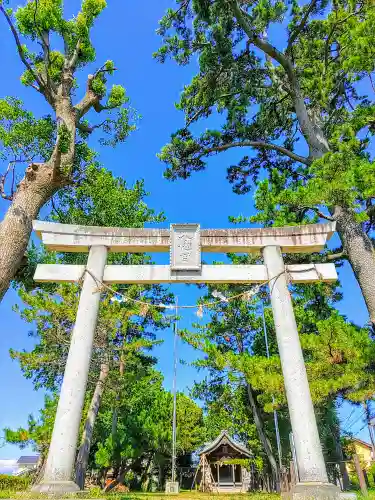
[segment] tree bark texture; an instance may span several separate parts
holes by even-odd
[[[85,479],[91,445],[95,422],[99,409],[101,400],[104,390],[105,382],[108,376],[109,370],[108,364],[102,363],[100,373],[92,398],[86,419],[80,447],[78,453],[76,463],[76,482],[82,491],[84,489]]]
[[[279,485],[279,472],[277,462],[273,453],[271,445],[269,440],[265,432],[262,419],[253,392],[252,388],[250,384],[246,384],[247,388],[248,397],[257,431],[265,453],[266,453],[268,459],[277,485]]]
[[[151,453],[150,457],[148,458],[146,466],[141,479],[141,487],[142,491],[147,492],[149,487],[150,480],[153,466],[153,463],[154,453]]]
[[[334,454],[335,460],[338,464],[339,467],[343,490],[346,491],[350,489],[350,481],[347,469],[342,446],[341,441],[340,425],[338,421],[334,420],[329,426],[331,432],[333,437],[334,447]]]
[[[54,112],[56,123],[56,139],[50,158],[41,163],[31,163],[27,168],[23,179],[12,196],[11,204],[3,220],[0,224],[0,301],[1,301],[24,258],[32,228],[32,222],[38,215],[41,208],[49,201],[56,191],[71,182],[74,165],[76,133],[77,127],[83,127],[87,133],[91,133],[95,127],[89,127],[83,122],[79,123],[93,107],[97,113],[112,108],[104,105],[100,102],[101,95],[96,95],[92,88],[92,82],[99,73],[107,71],[103,67],[93,75],[88,75],[86,90],[82,99],[74,106],[72,100],[75,80],[74,76],[79,60],[80,39],[72,55],[69,47],[65,46],[64,62],[59,83],[52,81],[48,74],[51,68],[51,62],[47,56],[49,52],[49,32],[40,34],[39,41],[43,48],[45,56],[43,69],[36,67],[34,63],[29,61],[21,44],[17,30],[6,10],[2,7],[0,1],[0,10],[5,17],[15,41],[21,61],[25,67],[34,77],[33,87],[43,96]]]
[[[40,210],[52,197],[58,189],[64,186],[68,183],[73,166],[75,150],[76,115],[69,98],[60,98],[56,103],[55,107],[57,123],[64,124],[65,129],[70,136],[64,152],[60,151],[61,146],[59,137],[57,138],[55,147],[50,159],[43,163],[32,163],[27,167],[24,177],[18,186],[11,203],[0,226],[0,301],[1,301],[20,266],[26,252],[32,228],[32,221],[37,218]]]
[[[369,314],[372,324],[375,324],[375,253],[373,244],[371,240],[359,223],[355,221],[355,215],[353,212],[341,207],[335,207],[334,216],[337,223],[337,228],[343,247],[344,252],[347,256],[362,292]]]

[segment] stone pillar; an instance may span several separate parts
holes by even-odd
[[[301,347],[290,294],[288,288],[283,259],[280,247],[274,246],[268,246],[263,249],[264,259],[268,274],[271,301],[278,345],[292,429],[295,443],[300,482],[296,487],[297,497],[310,498],[329,498],[338,496],[339,492],[338,488],[333,485],[329,485],[321,446]],[[304,484],[314,489],[314,493],[308,493],[302,488]],[[324,491],[322,495],[322,486]]]
[[[56,414],[53,432],[42,482],[34,487],[33,491],[44,492],[67,493],[80,490],[78,486],[72,479],[75,462],[79,429],[87,382],[94,336],[100,300],[100,293],[97,289],[97,285],[89,273],[85,273],[76,319],[74,327]],[[102,280],[107,256],[107,248],[103,246],[94,246],[90,250],[87,267],[98,279]]]

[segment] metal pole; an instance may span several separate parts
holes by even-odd
[[[275,409],[273,412],[276,437],[278,453],[280,472],[282,468],[282,453],[280,435],[279,431],[278,418],[277,412]],[[264,304],[263,300],[261,301],[262,305],[262,312],[263,326],[265,341],[267,358],[269,359],[270,355],[269,353],[269,349],[267,331],[266,325],[264,308]],[[274,398],[272,395],[272,401],[274,404]]]
[[[375,443],[373,431],[374,419],[370,419],[370,410],[369,406],[366,401],[365,403],[364,401],[363,405],[365,413],[366,420],[372,447],[372,460],[374,460],[375,458]]]
[[[177,392],[176,386],[177,370],[177,352],[178,330],[178,326],[177,322],[178,314],[178,298],[176,297],[175,309],[176,313],[175,321],[174,326],[174,360],[173,383],[173,411],[172,434],[172,482],[175,482],[176,474],[176,414]]]

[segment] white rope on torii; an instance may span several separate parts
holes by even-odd
[[[75,454],[100,299],[100,292],[104,289],[118,299],[139,302],[140,306],[166,308],[165,304],[155,304],[128,297],[111,288],[110,284],[197,283],[227,283],[256,284],[255,288],[227,297],[217,291],[217,301],[192,305],[178,305],[178,309],[197,308],[198,313],[223,301],[233,300],[238,297],[250,298],[264,285],[268,283],[292,429],[296,446],[300,483],[324,484],[328,483],[311,397],[288,284],[292,283],[333,282],[338,279],[334,263],[284,265],[282,253],[309,253],[321,251],[335,230],[334,224],[319,224],[278,228],[265,228],[200,230],[199,224],[172,224],[170,229],[143,229],[87,227],[35,221],[34,229],[48,249],[60,252],[85,252],[89,254],[86,266],[50,264],[38,266],[34,277],[35,281],[76,282],[82,277],[82,286],[76,320],[72,335],[43,481],[35,489],[41,492],[67,493],[77,491],[78,487],[73,480]],[[170,252],[170,265],[119,266],[106,264],[108,252]],[[262,253],[264,265],[201,265],[201,252]],[[174,310],[176,305],[167,305]]]
[[[201,317],[205,308],[209,309],[224,302],[228,303],[236,299],[241,298],[245,300],[250,300],[257,295],[262,286],[269,284],[271,280],[268,280],[250,289],[237,294],[226,296],[222,292],[215,290],[212,292],[212,296],[219,299],[218,300],[190,305],[172,304],[156,303],[152,303],[138,299],[135,299],[109,286],[103,281],[99,279],[86,267],[78,283],[82,283],[84,276],[86,272],[93,278],[97,285],[97,292],[106,291],[112,295],[111,301],[120,303],[125,302],[131,302],[148,308],[167,309],[175,310],[182,309],[197,309],[197,315]],[[297,273],[305,273],[313,270],[321,281],[325,281],[322,275],[313,263],[311,267],[307,268],[304,267],[300,270],[297,269],[292,272]],[[286,274],[288,282],[293,282],[286,265],[284,271],[280,272],[278,276],[272,278],[275,282],[281,274]]]

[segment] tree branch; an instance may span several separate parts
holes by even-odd
[[[369,72],[368,71],[368,75],[372,89],[375,94],[375,88],[371,73]]]
[[[15,161],[9,162],[9,163],[5,173],[1,175],[0,176],[0,197],[6,200],[11,201],[13,200],[14,190],[14,178],[15,180],[14,165]],[[12,194],[8,195],[5,193],[5,183],[8,175],[11,170],[12,172],[12,180],[11,193]]]
[[[309,206],[303,206],[305,207],[300,207],[301,210],[308,211],[310,210],[314,212],[320,217],[327,220],[334,222],[336,219],[333,217],[320,211],[318,208]]]
[[[239,147],[251,147],[259,149],[267,149],[277,151],[282,154],[289,157],[295,161],[302,163],[306,165],[310,165],[311,163],[310,159],[299,155],[291,151],[284,147],[275,144],[269,143],[262,141],[243,141],[241,142],[235,142],[214,147],[208,148],[203,152],[201,156],[203,156],[206,154],[225,151],[232,148]]]
[[[309,16],[313,10],[317,2],[317,0],[311,0],[311,1],[300,23],[291,34],[286,51],[287,54],[290,50],[293,44],[296,40],[306,25]]]
[[[74,70],[77,64],[79,55],[80,45],[80,39],[78,39],[77,43],[71,58],[68,63],[69,68],[72,70]],[[67,58],[67,53],[66,56]]]
[[[334,261],[343,259],[347,259],[347,254],[343,251],[341,252],[332,254],[328,254],[327,256],[327,260]]]
[[[99,101],[99,97],[91,90],[91,84],[94,78],[94,75],[90,74],[87,81],[86,92],[84,96],[79,103],[73,106],[77,113],[77,123],[93,106],[95,101]]]
[[[264,39],[261,38],[255,34],[249,20],[250,19],[247,13],[241,9],[236,0],[230,0],[231,2],[235,18],[240,26],[249,38],[250,41],[266,55],[278,62],[282,66],[286,73],[291,87],[291,95],[294,102],[295,112],[303,134],[310,148],[310,152],[321,155],[328,151],[329,147],[324,135],[319,126],[314,123],[309,116],[302,92],[294,68],[292,61],[283,53]]]
[[[53,87],[50,79],[48,69],[49,71],[50,59],[50,51],[49,32],[45,30],[40,31],[38,26],[36,17],[39,5],[38,0],[35,0],[34,18],[34,22],[35,28],[38,32],[41,41],[40,45],[42,46],[44,64],[46,73],[47,83],[49,87]]]
[[[221,95],[215,98],[215,102],[212,103],[199,110],[186,120],[186,123],[185,128],[189,127],[189,126],[201,116],[201,114],[208,111],[210,107],[214,107],[217,101],[224,98],[229,97],[233,97],[236,95],[241,94],[242,91],[235,91],[233,92]]]
[[[42,78],[38,75],[37,75],[32,67],[25,57],[24,51],[17,32],[8,14],[4,8],[2,4],[0,4],[0,12],[2,12],[5,17],[13,35],[18,51],[21,60],[25,66],[31,73],[38,84],[40,88],[45,88],[45,84]]]
[[[97,70],[93,76],[94,80],[99,74],[104,73],[111,71],[116,71],[117,69],[118,68],[106,69],[105,64]]]
[[[61,222],[64,218],[63,214],[55,205],[54,197],[52,197],[51,200],[51,204],[52,208],[59,217]]]
[[[42,94],[43,94],[42,90],[36,85],[34,84],[29,85],[36,90],[38,92]]]
[[[106,120],[105,120],[100,123],[92,126],[82,123],[77,123],[76,125],[78,129],[82,132],[90,134],[96,129],[101,127],[108,121]]]
[[[79,103],[73,106],[77,113],[77,123],[92,107],[99,114],[101,111],[113,109],[117,106],[105,106],[100,103],[100,97],[92,91],[91,86],[92,81],[97,77],[97,75],[103,72],[109,71],[102,66],[102,67],[98,69],[94,75],[90,74],[87,81],[86,93]]]
[[[241,9],[238,4],[236,0],[232,0],[232,4],[235,15],[238,22],[241,27],[248,36],[250,41],[263,52],[270,57],[278,62],[284,69],[288,75],[289,79],[292,83],[296,81],[294,70],[293,66],[290,60],[281,52],[275,47],[267,41],[261,38],[254,33],[252,28],[247,19],[248,14]]]

